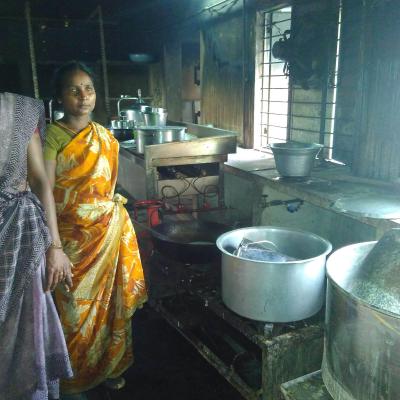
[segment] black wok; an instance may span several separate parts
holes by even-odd
[[[134,139],[133,129],[125,129],[121,128],[119,129],[110,129],[116,139],[120,142]]]
[[[162,254],[178,261],[186,263],[207,263],[219,257],[220,253],[215,243],[217,238],[222,234],[230,230],[230,228],[222,224],[211,222],[194,220],[192,221],[182,221],[162,223],[152,227],[151,232],[153,239],[154,247]]]

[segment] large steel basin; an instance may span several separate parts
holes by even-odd
[[[222,298],[226,306],[241,316],[260,321],[279,322],[285,322],[301,320],[312,316],[320,310],[325,300],[325,263],[327,254],[331,251],[332,247],[328,241],[312,233],[304,231],[286,228],[267,226],[244,228],[225,233],[218,238],[217,246],[222,253]],[[297,259],[296,261],[274,262],[255,261],[236,256],[233,253],[244,237],[252,241],[268,240],[276,244],[280,252]]]
[[[137,145],[137,153],[144,153],[145,146],[149,145],[166,143],[180,141],[185,141],[193,139],[193,135],[188,134],[185,127],[177,126],[167,126],[163,127],[159,126],[140,126],[142,127],[134,128],[134,132]]]
[[[372,249],[376,242],[365,242],[344,247],[333,253],[329,258],[327,264],[328,282],[327,286],[326,325],[325,345],[322,372],[324,383],[334,400],[399,400],[400,398],[400,316],[374,307],[352,294],[354,272]]]

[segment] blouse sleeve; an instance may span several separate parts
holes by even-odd
[[[44,147],[43,152],[45,161],[46,160],[55,160],[60,149],[61,149],[61,145],[57,139],[57,136],[53,134],[52,133],[51,131],[47,130],[45,137],[44,143]]]

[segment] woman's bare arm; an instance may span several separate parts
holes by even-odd
[[[42,153],[42,148],[39,134],[35,132],[30,141],[28,147],[28,179],[31,189],[38,197],[42,203],[46,213],[48,225],[53,241],[57,246],[61,244],[58,230],[56,213],[54,199],[51,186],[46,174]],[[47,285],[46,290],[53,290],[57,284],[64,280],[68,286],[72,286],[71,273],[71,264],[68,258],[61,249],[50,247],[47,253]]]
[[[55,181],[56,161],[54,160],[45,160],[44,162],[47,175],[48,179],[50,183],[51,190],[53,190],[54,189]]]

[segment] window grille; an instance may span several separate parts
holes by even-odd
[[[257,96],[261,104],[258,107],[261,115],[255,120],[260,124],[255,126],[254,147],[264,151],[269,143],[279,143],[290,139],[305,142],[317,142],[322,144],[326,147],[325,157],[332,158],[333,139],[335,126],[336,98],[336,91],[338,79],[339,57],[341,26],[341,7],[339,7],[336,43],[336,49],[329,71],[333,71],[326,78],[326,85],[318,90],[305,90],[298,86],[293,85],[283,72],[284,62],[273,57],[271,49],[274,43],[283,37],[285,31],[291,29],[293,13],[292,7],[286,7],[275,11],[263,13],[263,31],[259,75],[259,86],[261,93]]]
[[[289,107],[289,79],[283,74],[284,62],[281,60],[275,59],[272,54],[272,47],[275,42],[282,38],[285,31],[290,29],[291,25],[291,7],[287,7],[276,11],[263,13],[263,35],[262,56],[261,61],[262,65],[260,70],[261,92],[260,122],[261,124],[258,140],[254,140],[257,148],[265,148],[268,143],[282,142],[286,140],[287,136],[288,109]]]

